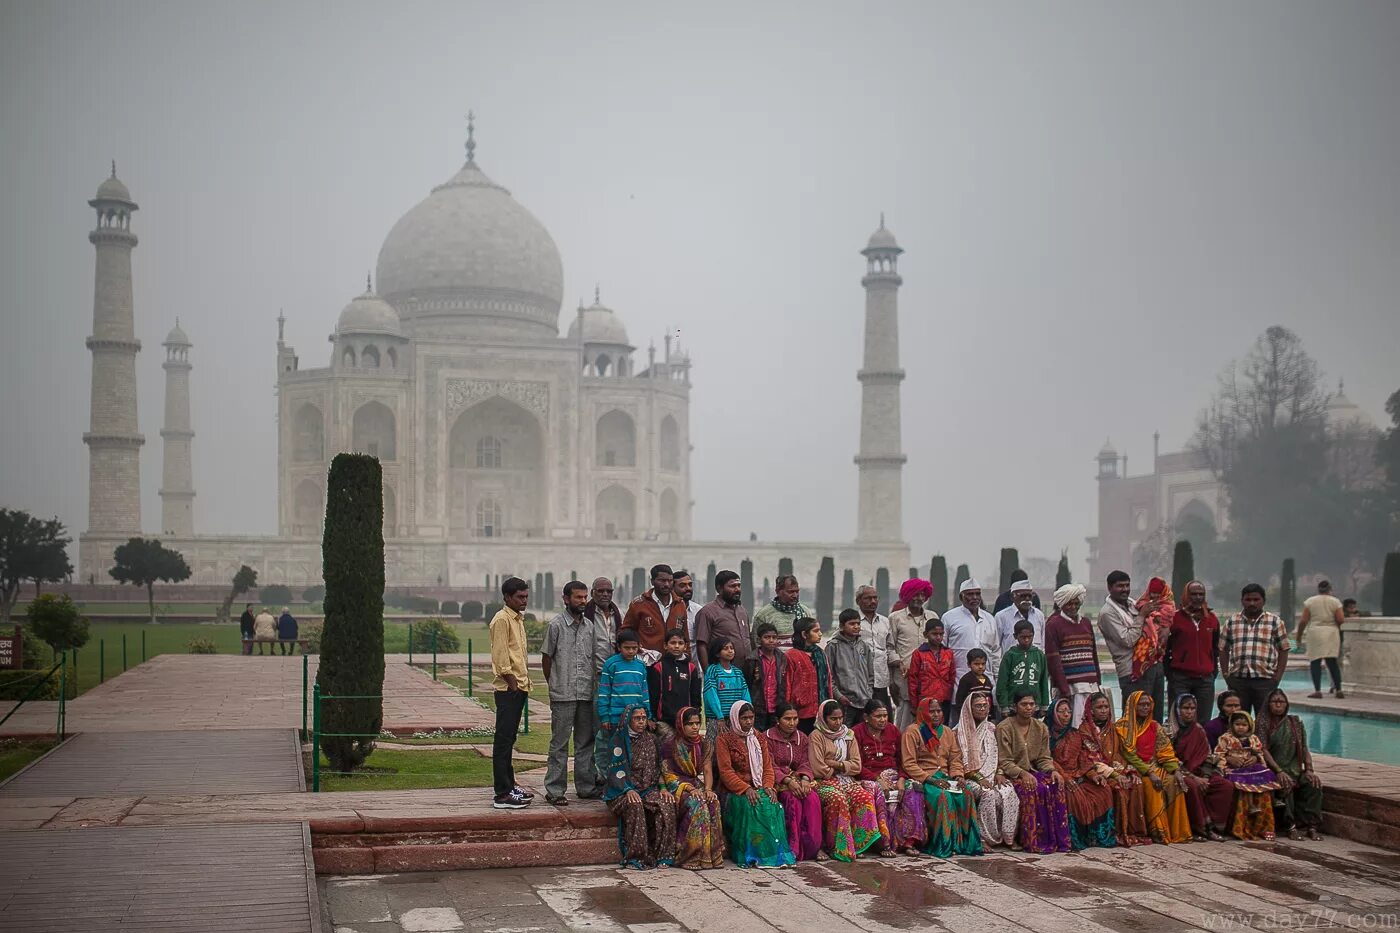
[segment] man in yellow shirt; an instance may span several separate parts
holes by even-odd
[[[492,619],[489,625],[496,717],[493,748],[494,809],[522,809],[530,804],[534,797],[515,783],[512,755],[529,689],[526,639],[523,613],[529,598],[529,583],[513,575],[502,583],[503,606]]]

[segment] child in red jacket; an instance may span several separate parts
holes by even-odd
[[[944,625],[937,617],[926,622],[924,631],[926,643],[918,647],[911,656],[907,679],[911,706],[916,709],[924,698],[931,697],[941,704],[946,719],[951,713],[951,703],[954,687],[955,662],[953,652],[943,644]]]

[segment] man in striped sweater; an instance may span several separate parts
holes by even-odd
[[[1083,718],[1088,696],[1100,689],[1100,670],[1093,626],[1089,620],[1078,615],[1087,592],[1084,586],[1071,583],[1057,589],[1054,595],[1055,612],[1047,621],[1045,627],[1045,652],[1050,681],[1055,690],[1056,698],[1065,697],[1071,700],[1072,724],[1077,726]]]

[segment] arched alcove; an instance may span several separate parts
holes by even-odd
[[[636,513],[635,498],[630,491],[620,485],[611,485],[602,490],[597,497],[595,513],[595,536],[604,540],[626,540],[635,537]]]
[[[302,536],[314,536],[321,533],[321,523],[324,515],[323,494],[319,484],[309,478],[301,481],[296,488],[293,501],[293,535]]]
[[[352,421],[352,451],[369,454],[383,461],[392,461],[396,460],[395,416],[387,406],[375,400],[366,403],[355,411]]]
[[[322,462],[324,458],[324,420],[321,410],[313,404],[305,403],[297,409],[293,419],[292,458],[294,462]]]
[[[491,537],[543,537],[544,531],[546,470],[543,429],[538,417],[518,404],[496,395],[461,412],[453,423],[448,444],[448,507],[452,540],[471,540],[484,526],[478,522],[478,505],[487,497],[498,503],[499,521],[491,522]]]
[[[636,465],[636,434],[634,422],[630,416],[619,410],[614,409],[606,413],[598,420],[596,428],[596,462],[599,467],[632,467]]]
[[[674,472],[679,472],[681,468],[680,434],[677,421],[673,416],[667,415],[662,420],[659,433],[660,459],[661,469]]]

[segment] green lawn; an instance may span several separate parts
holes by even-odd
[[[492,786],[492,760],[467,750],[439,751],[406,751],[378,749],[367,759],[368,770],[347,775],[328,774],[329,762],[322,756],[321,791],[347,791],[482,787]],[[515,766],[518,773],[543,767],[540,763],[517,761]]]
[[[37,740],[5,739],[0,741],[0,781],[5,780],[33,761],[40,757],[57,743],[50,740]]]
[[[382,741],[430,748],[436,745],[448,745],[467,744],[485,746],[490,746],[493,740],[493,735],[489,733],[476,733],[471,735],[424,738],[406,737],[384,738]],[[530,734],[519,733],[515,746],[516,752],[530,754],[547,754],[551,735],[551,731],[548,724],[532,724]]]

